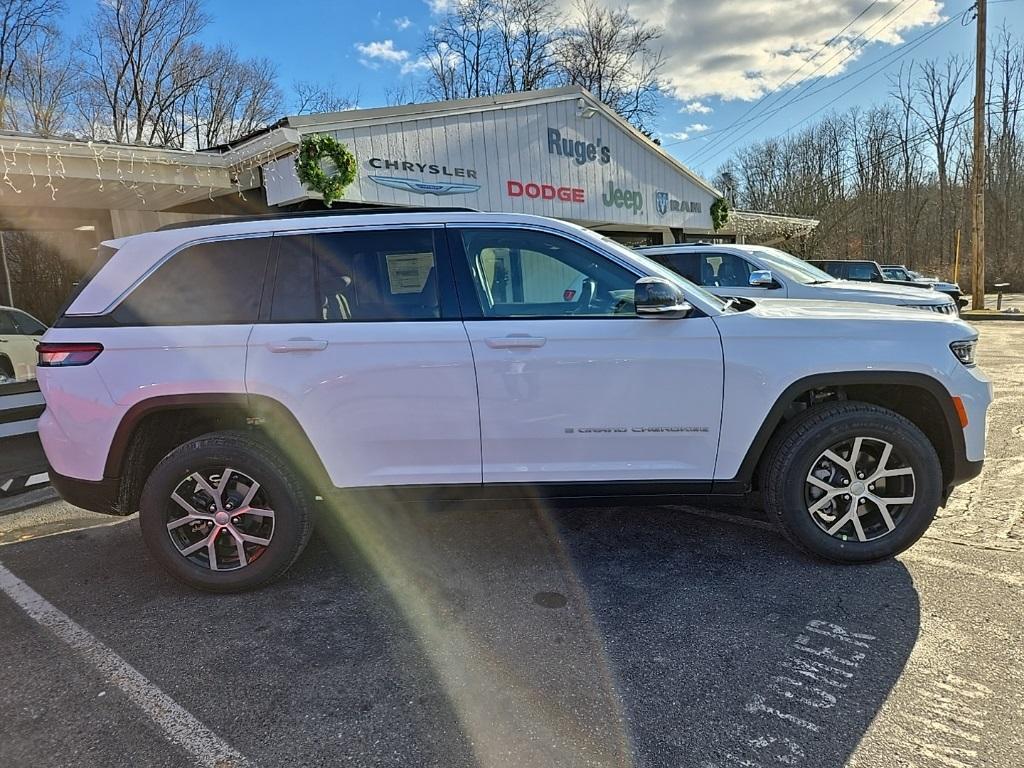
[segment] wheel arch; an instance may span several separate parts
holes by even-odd
[[[255,431],[286,459],[311,487],[322,488],[330,481],[326,470],[305,431],[293,413],[279,401],[269,397],[239,393],[193,393],[178,395],[157,396],[137,403],[124,415],[115,433],[105,462],[104,477],[119,479],[118,508],[123,515],[136,511],[143,484],[151,469],[174,448],[200,435],[222,430],[241,429]]]
[[[790,418],[816,404],[836,400],[849,400],[866,402],[888,408],[906,417],[923,431],[935,448],[940,460],[945,485],[950,487],[963,472],[961,465],[966,462],[964,434],[950,393],[940,381],[926,374],[906,372],[874,371],[858,371],[816,374],[798,380],[785,389],[768,412],[744,458],[735,477],[720,484],[716,482],[717,490],[726,485],[739,489],[755,485],[760,464],[772,439]]]

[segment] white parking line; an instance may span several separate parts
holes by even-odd
[[[35,621],[52,632],[70,646],[95,667],[132,702],[146,713],[163,732],[167,739],[176,744],[193,757],[197,765],[213,768],[251,768],[253,764],[208,728],[111,649],[36,592],[0,563],[0,588]]]

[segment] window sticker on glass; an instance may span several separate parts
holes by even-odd
[[[434,265],[434,259],[432,251],[426,253],[386,254],[390,290],[391,294],[399,294],[418,293],[422,292],[430,272]]]

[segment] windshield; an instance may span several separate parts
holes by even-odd
[[[591,233],[597,235],[607,247],[618,255],[636,264],[651,275],[661,277],[670,280],[679,286],[687,297],[697,296],[700,300],[723,312],[727,307],[727,302],[715,295],[639,252],[631,249],[599,233]]]
[[[759,258],[768,269],[775,271],[801,284],[811,284],[831,281],[835,279],[831,275],[799,258],[778,249],[767,247],[752,248],[752,254]]]
[[[887,268],[883,267],[882,271],[885,278],[895,280],[906,280],[911,279],[909,275],[901,269],[897,268]]]

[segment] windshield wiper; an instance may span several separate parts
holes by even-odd
[[[727,311],[738,301],[734,298],[730,298],[725,300],[722,309],[723,313]]]

